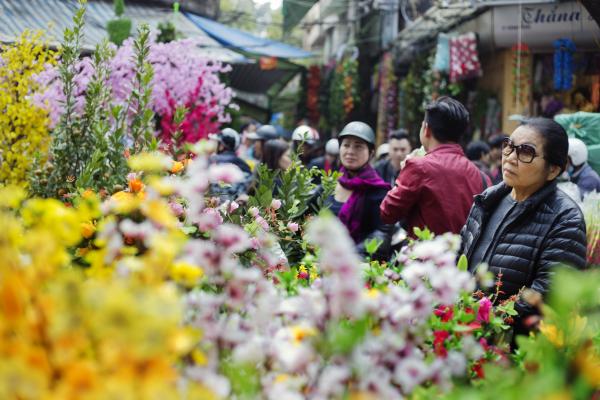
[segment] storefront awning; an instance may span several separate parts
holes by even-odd
[[[394,49],[397,55],[397,59],[402,63],[410,62],[415,55],[421,53],[423,49],[432,46],[438,33],[443,32],[448,32],[460,24],[474,18],[486,10],[486,7],[474,7],[470,1],[466,1],[461,3],[455,3],[450,6],[445,7],[438,5],[432,7],[423,15],[418,18],[399,33],[394,45]]]
[[[190,20],[214,39],[226,47],[240,50],[246,53],[254,55],[290,59],[313,57],[312,53],[284,43],[265,38],[261,38],[240,30],[232,28],[215,21],[201,17],[191,13],[184,13]]]
[[[31,31],[40,30],[47,32],[49,42],[53,45],[57,45],[62,38],[64,29],[72,26],[72,17],[79,6],[77,0],[0,0],[0,42],[12,42],[26,29]],[[159,23],[171,20],[184,37],[194,39],[197,43],[197,51],[206,57],[223,62],[234,63],[242,62],[246,60],[244,56],[223,46],[199,28],[181,13],[174,14],[171,8],[153,4],[149,5],[137,3],[126,4],[125,16],[133,21],[132,35],[137,26],[145,22],[152,29],[156,29]],[[108,38],[106,28],[108,21],[115,18],[112,2],[90,0],[86,6],[84,33],[82,48],[86,51],[92,51],[95,45]]]

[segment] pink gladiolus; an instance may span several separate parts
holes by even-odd
[[[289,222],[287,225],[287,227],[290,231],[295,232],[297,232],[299,228],[299,225],[297,223]]]
[[[479,302],[479,307],[477,317],[477,321],[484,322],[488,323],[490,319],[490,313],[492,305],[491,301],[487,297],[483,297]]]

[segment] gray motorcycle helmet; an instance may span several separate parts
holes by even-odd
[[[367,142],[371,148],[375,146],[375,136],[374,132],[370,126],[365,123],[358,121],[352,121],[346,125],[338,135],[338,140],[341,144],[343,137],[352,136],[359,138]]]
[[[258,140],[265,140],[277,139],[279,136],[275,127],[271,125],[262,125],[261,127],[257,129],[256,134],[258,136]]]

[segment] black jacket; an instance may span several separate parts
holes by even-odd
[[[543,295],[547,292],[554,267],[562,263],[582,270],[586,265],[586,249],[587,245],[585,221],[581,210],[566,194],[557,188],[554,180],[526,200],[517,204],[506,220],[498,227],[490,245],[489,267],[496,277],[502,271],[502,290],[505,294],[500,298],[505,298],[518,293],[522,287],[532,288]],[[484,193],[476,196],[467,221],[461,232],[462,241],[460,254],[465,254],[469,260],[477,244],[477,240],[491,213],[499,203],[512,189],[505,184],[501,183],[487,189]],[[521,300],[516,307],[522,317],[534,311]],[[469,270],[473,273],[477,265],[469,265]]]
[[[251,170],[248,164],[244,160],[240,158],[232,151],[226,151],[219,154],[214,155],[211,157],[211,161],[216,164],[223,164],[230,163],[236,165],[243,172],[247,174],[251,174]]]
[[[381,245],[372,258],[383,261],[388,259],[390,255],[391,233],[392,235],[393,225],[383,224],[380,218],[379,211],[379,207],[383,199],[387,193],[387,189],[374,189],[365,194],[364,206],[361,217],[361,229],[360,236],[356,242],[357,250],[361,255],[366,256],[365,242],[372,239],[378,239],[382,241]],[[326,200],[326,205],[330,206],[334,201],[333,196]],[[340,210],[332,210],[337,215]]]

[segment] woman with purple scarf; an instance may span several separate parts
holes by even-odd
[[[389,246],[391,226],[382,224],[379,215],[379,206],[386,194],[391,188],[389,184],[382,180],[370,164],[370,161],[374,155],[375,137],[373,130],[366,124],[358,121],[348,123],[338,136],[340,147],[340,159],[342,166],[340,171],[344,174],[339,180],[334,193],[327,201],[330,209],[344,224],[357,245],[359,252],[365,254],[364,242],[375,237],[384,241],[374,256],[378,259],[386,259],[389,255]]]

